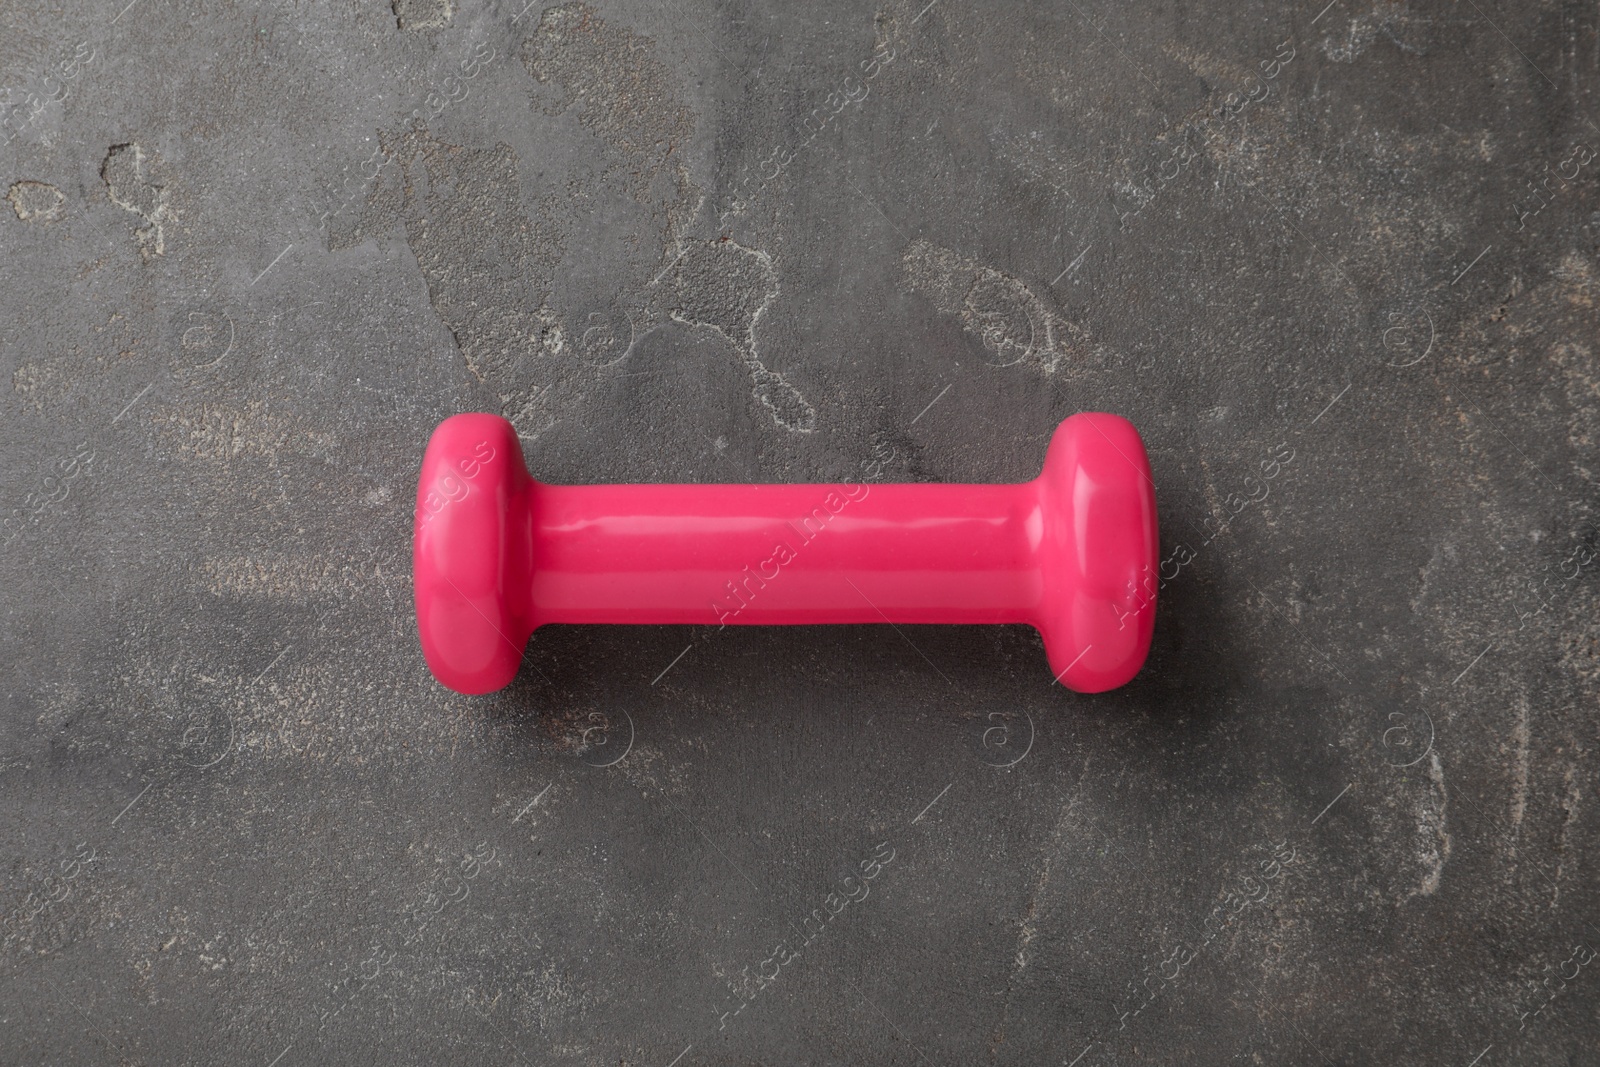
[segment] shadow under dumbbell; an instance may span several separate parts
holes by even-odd
[[[680,731],[725,721],[769,722],[778,717],[805,717],[815,725],[836,719],[844,728],[879,709],[888,692],[915,705],[922,730],[941,717],[950,729],[1017,710],[1032,718],[1065,719],[1094,732],[1103,726],[1123,736],[1128,729],[1159,736],[1202,729],[1239,689],[1242,669],[1229,663],[1229,638],[1210,614],[1202,583],[1187,577],[1162,594],[1150,660],[1131,683],[1103,694],[1076,694],[1053,682],[1038,632],[1026,625],[858,625],[697,627],[551,624],[540,628],[529,641],[515,683],[501,694],[480,698],[533,741],[586,758],[601,759],[594,750],[638,729],[638,720],[669,718]]]

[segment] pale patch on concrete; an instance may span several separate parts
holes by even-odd
[[[453,336],[469,370],[478,380],[501,386],[521,384],[521,360],[561,353],[563,330],[546,305],[552,278],[562,252],[562,237],[545,212],[531,218],[522,206],[518,155],[504,142],[488,148],[469,148],[440,141],[418,123],[407,130],[382,135],[383,147],[400,166],[388,171],[371,194],[359,216],[330,236],[330,249],[352,246],[400,223],[425,280],[432,308]]]
[[[454,0],[392,0],[392,9],[399,28],[413,31],[437,29],[447,25],[451,19],[454,9]]]
[[[157,169],[158,159],[146,154],[137,143],[125,143],[111,147],[102,164],[100,172],[111,201],[143,220],[133,233],[142,258],[147,261],[166,252],[166,226],[176,219],[169,203],[169,190],[165,184],[152,180],[152,172]]]
[[[534,33],[524,43],[520,57],[534,79],[557,87],[560,93],[547,110],[552,114],[576,106],[579,121],[614,148],[644,161],[644,170],[636,176],[636,192],[642,193],[694,131],[695,116],[679,99],[673,70],[656,57],[654,41],[601,18],[585,3],[573,3],[545,10]]]
[[[1075,796],[1065,806],[1060,813],[1044,851],[1043,860],[1031,891],[1026,909],[1019,924],[1017,946],[1013,961],[1015,974],[1025,969],[1030,961],[1029,948],[1037,933],[1041,900],[1049,886],[1056,858],[1062,853],[1067,832],[1068,823],[1078,800]]]
[[[215,595],[229,595],[242,598],[302,602],[335,594],[345,596],[376,590],[379,582],[405,582],[405,573],[385,573],[381,564],[374,561],[330,559],[320,555],[303,556],[269,551],[254,554],[206,559],[201,565],[208,591]]]
[[[921,239],[913,242],[901,258],[904,271],[913,291],[928,298],[940,312],[959,316],[965,331],[979,341],[990,354],[993,365],[1006,366],[1027,363],[1050,375],[1087,357],[1092,349],[1088,332],[1065,319],[1052,300],[1040,296],[1021,280],[954,251]]]
[[[35,362],[21,363],[13,373],[13,391],[38,411],[43,411],[46,399],[54,399],[57,394],[64,393],[71,383],[67,375],[54,363]]]
[[[275,460],[282,454],[318,457],[325,456],[338,446],[336,435],[308,427],[302,419],[276,414],[260,401],[251,401],[241,408],[212,403],[156,411],[150,417],[181,451],[196,458],[222,462],[244,457],[254,457]]]
[[[1511,738],[1512,752],[1512,791],[1510,807],[1511,826],[1508,856],[1514,860],[1520,840],[1521,828],[1526,815],[1530,769],[1530,706],[1526,695],[1521,695],[1517,700]]]
[[[1427,564],[1419,569],[1420,584],[1416,595],[1408,601],[1413,613],[1421,614],[1428,605],[1433,583],[1435,578],[1449,573],[1459,565],[1459,554],[1453,542],[1445,541],[1434,546]]]
[[[755,327],[781,293],[774,264],[770,254],[725,240],[689,242],[658,280],[658,298],[674,322],[712,330],[730,342],[752,379],[752,393],[780,428],[807,434],[816,428],[816,410],[783,375],[766,367],[758,346]]]
[[[1444,870],[1452,851],[1452,840],[1448,831],[1447,816],[1448,794],[1439,754],[1435,751],[1430,753],[1428,763],[1430,788],[1417,798],[1414,816],[1415,844],[1415,857],[1425,873],[1420,884],[1408,893],[1406,898],[1434,895],[1440,887]]]
[[[1576,863],[1580,858],[1569,853],[1569,841],[1572,828],[1577,818],[1581,793],[1576,763],[1566,769],[1564,780],[1565,794],[1561,807],[1563,817],[1555,850],[1557,863],[1550,906],[1554,907],[1559,901],[1562,875],[1570,862]]]
[[[18,218],[25,222],[42,223],[46,224],[58,221],[65,216],[65,197],[55,186],[37,181],[26,180],[13,183],[6,196]]]
[[[1410,15],[1407,4],[1381,0],[1368,12],[1351,17],[1341,30],[1330,17],[1328,31],[1320,41],[1321,51],[1335,63],[1352,63],[1383,37],[1402,52],[1417,55],[1424,54],[1437,33],[1441,18]]]

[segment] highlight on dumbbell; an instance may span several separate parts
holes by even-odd
[[[529,635],[544,623],[779,625],[839,623],[1028,623],[1041,633],[1053,677],[1071,690],[1093,694],[1130,681],[1146,659],[1154,626],[1158,536],[1154,487],[1143,442],[1130,422],[1112,414],[1082,413],[1064,420],[1053,434],[1039,478],[1016,484],[892,484],[848,480],[833,484],[634,484],[571,486],[543,484],[529,476],[515,429],[498,415],[464,413],[443,421],[432,435],[421,467],[414,530],[414,593],[420,639],[426,661],[439,683],[465,694],[491,693],[514,680]]]

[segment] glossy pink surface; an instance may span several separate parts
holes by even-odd
[[[1068,418],[1055,432],[1037,480],[1004,485],[839,483],[787,485],[546,485],[529,478],[515,432],[504,419],[483,413],[454,416],[438,426],[428,446],[419,483],[414,550],[415,603],[424,655],[438,681],[463,693],[485,693],[510,684],[531,631],[545,623],[811,624],[824,623],[1029,623],[1042,633],[1053,675],[1079,693],[1109,690],[1133,678],[1147,655],[1154,623],[1158,536],[1153,485],[1143,444],[1131,424],[1115,415],[1087,413]]]

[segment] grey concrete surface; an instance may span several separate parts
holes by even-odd
[[[1600,808],[1595,758],[1600,669],[1600,12],[1575,2],[864,3],[112,0],[0,4],[0,398],[4,709],[0,724],[0,1060],[8,1064],[1235,1064],[1600,1064]],[[1000,481],[1032,477],[1054,425],[1083,409],[1122,412],[1146,435],[1157,477],[1165,558],[1154,654],[1131,686],[1089,698],[1052,686],[1039,638],[1025,627],[557,628],[536,633],[514,687],[484,699],[445,692],[423,666],[411,615],[408,553],[414,478],[431,427],[458,410],[513,418],[536,476],[551,481],[828,481],[883,455],[889,480]]]

